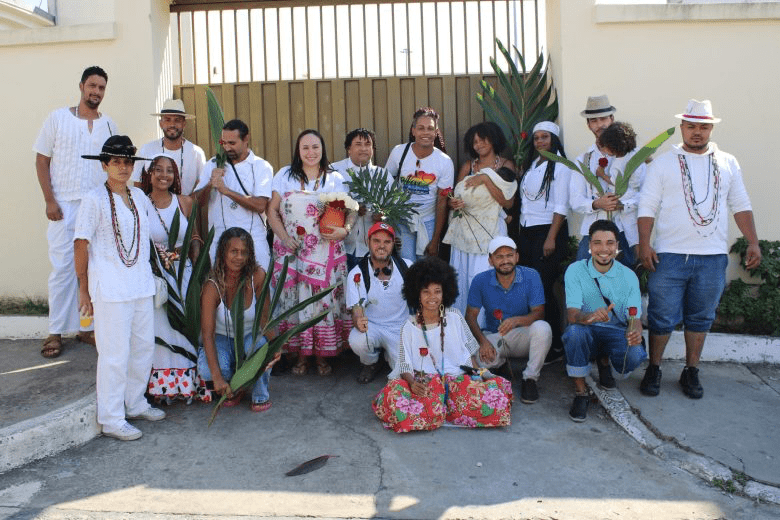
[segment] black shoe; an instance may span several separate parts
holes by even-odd
[[[645,372],[645,374],[640,384],[640,392],[645,395],[650,396],[657,396],[660,392],[660,385],[662,373],[660,367],[657,365],[649,364]]]
[[[588,395],[584,396],[576,395],[570,410],[569,415],[572,420],[576,422],[583,422],[586,420],[588,407],[590,398]]]
[[[599,376],[599,387],[605,390],[611,390],[616,388],[616,382],[612,374],[611,368],[609,365],[603,366],[597,361],[597,365]]]
[[[532,404],[538,401],[539,396],[537,386],[535,380],[527,379],[523,379],[521,386],[521,402],[528,404]]]
[[[551,348],[548,352],[545,359],[544,364],[545,366],[562,360],[565,358],[565,352],[563,348]]]
[[[695,367],[686,367],[682,371],[679,382],[682,387],[684,394],[693,399],[700,399],[703,395],[703,388],[700,383],[698,376],[699,370]]]

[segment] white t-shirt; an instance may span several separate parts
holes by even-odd
[[[181,179],[182,195],[191,195],[199,181],[206,159],[204,151],[192,142],[185,140],[183,146],[177,150],[170,150],[164,147],[162,139],[157,139],[142,146],[136,155],[145,158],[151,158],[158,153],[165,153],[173,157],[177,165]],[[149,161],[136,161],[132,175],[131,180],[135,182],[141,182],[141,169],[149,166]]]
[[[688,153],[679,145],[673,146],[672,150],[660,156],[650,163],[640,197],[638,217],[655,217],[655,251],[661,253],[696,254],[707,255],[728,253],[728,213],[753,210],[743,182],[741,170],[736,159],[730,154],[721,151],[712,142],[705,154]]]
[[[356,256],[361,257],[368,253],[367,240],[367,232],[374,223],[372,213],[367,211],[362,217],[358,216],[352,229],[344,240],[345,251]],[[348,170],[351,169],[356,172],[360,170],[360,167],[354,164],[348,157],[344,159],[331,164],[332,168],[340,172],[347,183],[351,179]],[[392,186],[393,178],[388,171],[387,178],[387,185],[388,189]],[[375,175],[378,170],[376,165],[370,164],[367,168]]]
[[[287,193],[301,190],[301,184],[299,180],[290,178],[289,174],[290,166],[288,165],[279,170],[273,178],[272,185],[272,191],[277,193],[282,196]],[[326,172],[325,178],[325,182],[318,185],[316,192],[319,193],[342,192],[346,192],[347,188],[343,183],[345,179],[343,175],[337,170]],[[304,190],[314,192],[317,180],[312,181],[308,181],[304,183]]]
[[[81,199],[98,186],[106,181],[106,174],[102,169],[100,161],[83,159],[81,155],[99,155],[103,145],[108,138],[118,132],[115,123],[105,114],[92,121],[92,131],[90,132],[87,120],[77,118],[67,106],[51,112],[45,121],[33,146],[33,151],[51,158],[50,169],[51,182],[55,198],[60,201],[71,201]]]
[[[401,323],[409,316],[408,307],[401,293],[404,281],[396,265],[392,262],[392,273],[386,288],[383,282],[374,276],[374,271],[369,260],[370,289],[366,298],[365,284],[362,278],[362,272],[359,265],[354,267],[349,273],[346,279],[346,307],[351,308],[357,304],[361,298],[366,299],[363,303],[365,315],[369,323],[386,327],[396,326],[400,334]],[[361,281],[356,283],[355,278],[358,273],[361,277]],[[404,259],[407,265],[411,265],[411,261]]]
[[[434,217],[428,215],[435,215],[436,202],[439,190],[453,187],[454,179],[454,166],[450,157],[437,148],[433,148],[433,153],[425,158],[419,159],[414,152],[414,147],[410,146],[403,163],[400,167],[400,181],[405,190],[411,193],[410,202],[416,204],[418,213],[427,221]],[[406,147],[406,142],[394,147],[387,160],[386,168],[393,177],[399,172],[399,163]]]
[[[74,239],[83,239],[89,242],[88,280],[90,297],[94,299],[99,288],[102,301],[111,302],[122,302],[155,295],[155,286],[149,261],[150,255],[149,223],[146,211],[145,195],[139,188],[130,188],[132,198],[136,207],[140,224],[140,234],[136,234],[135,221],[131,211],[119,195],[112,193],[122,245],[129,250],[131,258],[135,257],[136,245],[141,244],[136,263],[129,268],[120,259],[112,223],[112,215],[108,192],[105,186],[101,185],[82,198],[76,221]]]
[[[226,187],[232,191],[254,197],[271,197],[271,187],[273,176],[273,170],[270,164],[263,159],[258,157],[250,150],[246,159],[234,165],[235,171],[227,162],[225,166],[224,181]],[[265,225],[261,216],[241,206],[228,197],[219,193],[216,189],[212,189],[209,198],[208,211],[209,225],[216,227],[215,244],[222,231],[231,227],[240,227],[251,233],[255,237],[261,237],[265,235]],[[203,189],[210,180],[212,171],[217,165],[213,158],[206,163],[201,173],[200,180],[196,189]]]
[[[526,227],[551,224],[553,220],[553,212],[566,217],[569,209],[569,194],[570,170],[564,165],[556,162],[552,180],[549,187],[549,198],[543,190],[540,194],[540,190],[549,161],[543,161],[542,163],[533,167],[524,175],[520,185],[520,192],[522,199],[520,225]]]

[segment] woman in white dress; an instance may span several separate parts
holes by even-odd
[[[162,255],[178,254],[183,243],[193,206],[193,199],[181,194],[181,180],[175,160],[169,155],[161,153],[154,156],[147,169],[142,171],[141,188],[148,196],[146,208],[150,229],[150,238]],[[183,399],[189,404],[197,394],[199,383],[196,371],[197,350],[183,334],[173,328],[168,320],[167,305],[179,305],[170,298],[166,304],[154,310],[154,330],[156,341],[154,359],[147,392],[158,401],[164,401],[170,404],[176,399]],[[192,261],[198,257],[201,239],[194,234],[189,251],[189,258],[171,260],[173,272],[178,273],[180,261],[185,263],[180,289],[176,279],[159,263],[156,268],[179,294],[181,301],[185,302],[192,269]],[[167,251],[171,226],[178,212],[179,223],[178,234],[173,251]],[[168,345],[160,345],[160,341]]]

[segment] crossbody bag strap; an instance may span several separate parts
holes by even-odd
[[[401,158],[399,162],[398,170],[395,177],[400,179],[402,166],[407,155],[412,144],[411,140],[410,142],[408,142],[402,154]]]
[[[597,278],[594,277],[593,279],[598,290],[608,308],[611,305],[612,303],[603,293],[601,289],[600,284]],[[611,311],[613,315],[618,322],[622,322],[621,321],[615,312],[614,307],[613,307]]]

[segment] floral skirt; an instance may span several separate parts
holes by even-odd
[[[511,410],[512,392],[511,383],[500,377],[486,381],[476,381],[465,375],[453,376],[446,375],[445,379],[449,390],[446,408],[443,403],[444,389],[439,376],[433,376],[428,383],[429,397],[424,397],[412,394],[407,382],[400,378],[391,380],[373,400],[372,407],[375,413],[385,427],[399,433],[420,430],[432,430],[440,427],[445,420],[453,424],[473,428],[507,426],[511,424]]]

